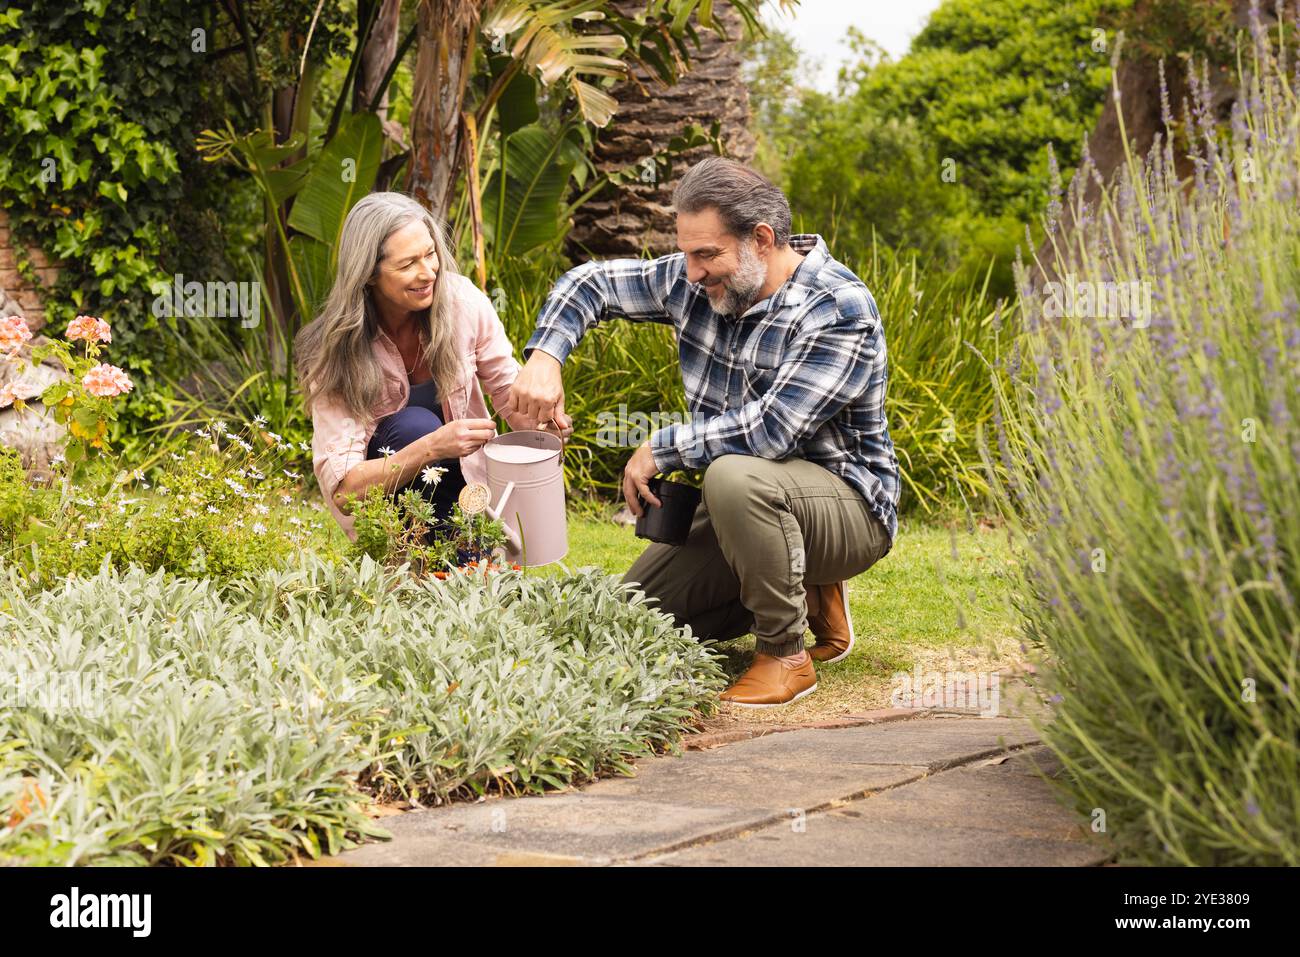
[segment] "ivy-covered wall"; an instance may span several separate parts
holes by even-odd
[[[18,268],[31,285],[42,283],[23,247],[33,247],[62,265],[52,287],[42,289],[49,335],[59,335],[70,319],[82,313],[105,317],[114,329],[113,358],[145,381],[175,364],[177,327],[153,316],[153,284],[180,272],[199,270],[214,278],[222,269],[219,238],[195,228],[189,172],[200,164],[193,147],[195,133],[205,125],[203,83],[213,56],[206,4],[177,0],[28,0],[0,2],[0,188],[0,205],[8,211]],[[137,423],[161,416],[160,392],[141,388],[133,393],[126,418]]]

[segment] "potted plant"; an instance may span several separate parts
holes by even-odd
[[[689,536],[695,512],[701,500],[701,473],[677,470],[662,476],[652,477],[648,483],[651,492],[661,502],[660,506],[655,506],[641,498],[642,514],[636,519],[635,533],[638,537],[654,542],[672,545],[683,545]]]

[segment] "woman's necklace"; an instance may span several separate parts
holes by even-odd
[[[416,357],[410,368],[406,368],[406,363],[404,358],[402,358],[403,365],[409,379],[414,373],[415,369],[419,364],[423,349],[417,348]],[[417,336],[417,343],[419,343],[419,339]]]

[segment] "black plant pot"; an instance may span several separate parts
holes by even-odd
[[[635,527],[636,536],[653,542],[674,545],[684,544],[688,538],[695,512],[701,500],[700,488],[655,477],[648,482],[651,491],[663,504],[657,507],[641,499],[642,513],[637,519]]]

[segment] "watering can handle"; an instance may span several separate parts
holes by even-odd
[[[567,449],[567,442],[563,430],[553,415],[549,423],[555,427],[557,437],[561,439],[561,445],[560,464],[564,462]]]

